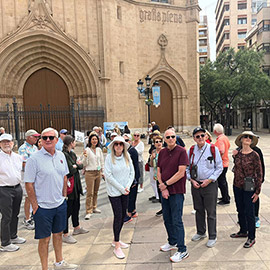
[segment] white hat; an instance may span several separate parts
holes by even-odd
[[[0,138],[0,142],[4,140],[12,141],[12,135],[5,133],[1,135]]]
[[[114,136],[118,136],[119,135],[115,132],[112,132],[110,135],[110,137]]]
[[[113,140],[108,146],[108,147],[112,152],[113,147],[115,142],[121,142],[123,143],[125,148],[128,149],[130,145],[128,144],[130,143],[125,142],[124,138],[120,136],[116,136]]]
[[[124,134],[123,135],[124,138],[125,136],[128,137],[129,140],[132,141],[132,137],[131,134],[126,133]]]
[[[242,143],[241,141],[242,137],[246,136],[244,135],[249,135],[253,137],[251,145],[250,144],[251,148],[252,148],[256,146],[258,142],[258,136],[256,135],[251,131],[244,131],[244,132],[237,136],[236,141],[235,139],[235,144],[240,147],[241,147]]]
[[[25,137],[34,136],[38,137],[39,136],[41,135],[36,131],[37,130],[31,129],[29,130],[25,133]]]

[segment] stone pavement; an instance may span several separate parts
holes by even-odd
[[[229,169],[228,178],[232,200],[230,205],[224,206],[218,206],[218,240],[216,246],[210,249],[205,246],[207,239],[195,243],[190,240],[195,232],[195,221],[192,212],[192,203],[189,183],[187,183],[187,191],[184,209],[184,223],[186,235],[186,242],[190,257],[180,263],[172,264],[169,260],[170,252],[160,252],[158,247],[166,242],[166,234],[162,217],[156,217],[155,213],[161,206],[157,203],[151,203],[147,198],[153,195],[147,174],[144,192],[138,194],[137,209],[139,216],[130,223],[124,226],[121,235],[123,241],[131,244],[129,249],[123,251],[127,257],[121,261],[114,256],[110,244],[113,238],[112,229],[112,212],[107,196],[104,181],[101,184],[98,201],[98,207],[102,210],[102,214],[94,214],[89,221],[84,221],[85,198],[81,197],[81,225],[90,230],[88,234],[76,236],[78,242],[74,244],[63,244],[64,257],[67,261],[78,264],[81,270],[87,270],[91,269],[100,270],[108,269],[113,270],[143,270],[189,269],[270,269],[270,183],[269,179],[270,167],[270,136],[266,133],[257,133],[261,136],[258,146],[263,150],[266,167],[266,180],[262,187],[260,215],[261,221],[261,227],[257,230],[256,243],[251,249],[243,249],[244,239],[233,239],[229,238],[230,233],[238,231],[236,212],[232,190],[233,173]],[[24,237],[28,240],[17,253],[0,253],[0,270],[36,270],[41,269],[37,249],[37,240],[33,240],[34,232],[24,229],[22,225],[23,215],[22,207],[19,222],[19,236]],[[49,264],[52,266],[54,259],[52,244],[50,244]],[[183,137],[188,148],[193,144],[192,138]],[[232,149],[235,147],[234,143],[235,135],[230,137]],[[147,151],[145,151],[145,161],[147,158]]]

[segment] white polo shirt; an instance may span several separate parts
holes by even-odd
[[[21,156],[13,152],[9,155],[2,151],[0,151],[0,186],[14,186],[20,183],[21,181],[22,160]]]
[[[25,182],[34,183],[34,187],[38,204],[40,207],[48,209],[56,208],[62,204],[65,198],[62,194],[63,190],[64,178],[69,172],[68,166],[64,154],[61,152],[56,150],[53,156],[43,148],[34,154],[27,160],[25,169],[24,180]]]

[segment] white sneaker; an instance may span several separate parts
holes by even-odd
[[[93,210],[93,213],[101,213],[101,210],[97,208]]]
[[[218,238],[214,239],[209,239],[206,245],[208,248],[211,248],[215,246],[217,239]]]
[[[73,234],[74,235],[85,234],[89,232],[89,231],[85,229],[82,227],[78,228],[80,229],[74,229]]]
[[[191,213],[192,214],[196,215],[194,214],[196,214],[196,210],[192,210]]]
[[[123,252],[121,248],[116,248],[118,249],[114,248],[113,252],[118,259],[124,259],[125,258],[125,254]]]
[[[137,192],[139,193],[143,192],[144,189],[142,188],[138,188]]]
[[[194,241],[195,241],[195,242],[207,237],[206,234],[201,235],[199,234],[195,234],[192,238],[191,240]]]
[[[64,261],[63,261],[61,265],[57,266],[59,265],[54,264],[54,269],[65,269],[76,270],[78,267],[78,265],[74,264],[69,264],[68,262]]]
[[[177,252],[172,256],[170,258],[171,261],[176,263],[181,261],[189,257],[189,253],[186,251],[184,252]]]
[[[24,219],[23,223],[25,228],[29,230],[34,230],[35,228],[34,221],[32,219],[26,220]]]
[[[63,234],[62,240],[64,243],[73,244],[77,243],[77,240],[73,237],[71,235],[65,236]]]
[[[168,251],[177,249],[176,245],[171,245],[168,243],[165,244],[161,246],[160,247],[160,251],[168,252],[166,251]]]
[[[9,245],[2,247],[4,246],[0,247],[0,251],[3,252],[14,252],[20,249],[20,247],[13,244],[9,244]]]
[[[129,248],[129,245],[121,241],[120,242],[119,240],[120,246],[122,249],[126,249]],[[111,244],[113,246],[111,247],[115,247],[115,243],[114,242]]]
[[[14,238],[16,239],[11,239],[11,243],[14,244],[22,244],[26,242],[26,239],[19,237]]]
[[[85,220],[89,220],[92,215],[92,214],[89,213],[85,215]]]

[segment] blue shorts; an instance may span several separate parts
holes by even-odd
[[[62,204],[56,208],[48,209],[43,208],[39,207],[35,214],[33,216],[35,223],[35,239],[42,239],[51,236],[51,233],[57,233],[61,232],[66,228],[67,206],[66,200],[64,200],[63,204]]]

